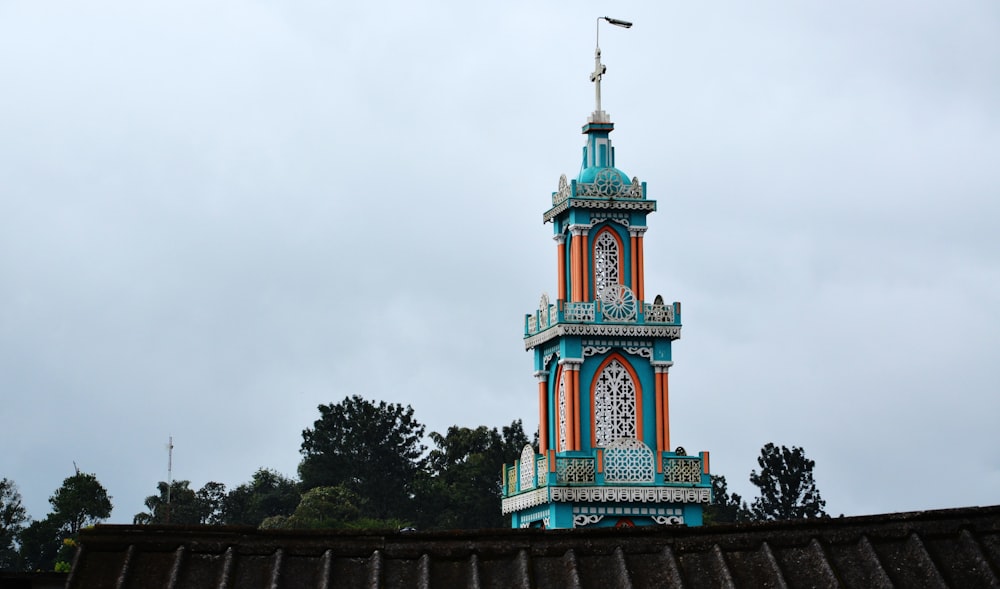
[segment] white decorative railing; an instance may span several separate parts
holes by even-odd
[[[596,304],[592,302],[565,302],[563,314],[566,321],[595,321]]]
[[[674,319],[674,310],[673,305],[659,304],[652,304],[648,303],[644,305],[645,322],[668,323],[673,323]]]

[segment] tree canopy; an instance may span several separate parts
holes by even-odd
[[[293,513],[301,498],[297,482],[271,469],[260,468],[252,476],[251,480],[232,489],[221,501],[221,510],[217,517],[219,522],[231,525],[246,525],[259,526],[265,519],[276,516],[287,516]],[[206,489],[202,489],[207,494],[211,492]]]
[[[50,517],[70,536],[75,536],[83,526],[92,525],[110,517],[113,508],[110,497],[106,490],[93,474],[79,473],[65,479],[62,485],[49,500],[53,510]]]
[[[144,503],[149,511],[137,514],[133,518],[134,524],[198,524],[221,523],[220,513],[225,495],[225,487],[222,483],[210,482],[196,492],[189,488],[190,482],[185,480],[171,482],[168,490],[168,484],[162,480],[157,484],[158,494],[147,497]]]
[[[759,488],[761,496],[753,500],[750,510],[754,520],[779,520],[824,517],[828,516],[823,509],[826,503],[821,497],[813,477],[814,461],[806,458],[802,447],[777,447],[772,443],[768,443],[761,450],[761,455],[756,459],[761,471],[753,470],[750,475],[750,482]]]
[[[338,403],[319,406],[320,419],[302,432],[303,441],[300,450],[303,458],[298,469],[303,491],[322,486],[333,487],[340,486],[367,499],[368,516],[376,519],[407,518],[412,511],[412,498],[415,480],[422,467],[421,457],[426,449],[421,443],[425,428],[413,416],[412,407],[383,402],[375,403],[354,395]]]
[[[517,420],[499,430],[482,426],[473,429],[455,426],[450,427],[444,436],[434,431],[429,436],[436,447],[428,455],[427,470],[420,480],[417,493],[419,511],[417,518],[418,527],[443,529],[504,527],[510,523],[499,511],[502,485],[500,475],[503,464],[512,462],[529,441],[523,430],[522,422]]]
[[[29,521],[26,511],[22,503],[22,498],[15,483],[4,477],[0,482],[0,571],[17,569],[19,559],[15,544],[25,526]]]

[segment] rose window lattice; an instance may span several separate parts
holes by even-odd
[[[520,479],[520,488],[522,491],[534,487],[535,461],[535,453],[532,445],[526,445],[523,449],[521,454],[519,475]]]
[[[621,284],[617,284],[604,289],[601,295],[602,311],[603,317],[615,321],[630,321],[635,320],[636,316],[637,306],[635,296],[630,288]]]
[[[597,300],[603,300],[604,293],[607,289],[618,285],[620,281],[619,267],[620,259],[619,244],[610,231],[601,231],[594,243],[594,270],[595,292]]]
[[[652,482],[654,478],[654,455],[651,449],[642,442],[633,438],[619,438],[607,446],[604,453],[604,466],[605,480],[609,482]]]
[[[636,438],[636,386],[629,372],[623,364],[615,358],[607,364],[598,377],[594,396],[596,445],[603,447],[620,438]]]
[[[598,172],[593,183],[595,195],[606,196],[611,196],[616,195],[622,191],[624,183],[620,173],[617,170],[606,168]]]

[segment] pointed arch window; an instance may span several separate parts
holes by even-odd
[[[599,233],[594,242],[593,253],[595,296],[595,300],[601,300],[605,289],[622,283],[621,268],[621,258],[622,254],[620,244],[613,231],[608,228]]]
[[[637,438],[637,391],[636,384],[628,368],[616,358],[612,358],[601,371],[594,385],[594,424],[595,446],[604,447],[621,438]]]

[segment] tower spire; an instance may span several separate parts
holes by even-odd
[[[591,81],[595,83],[595,110],[590,119],[590,122],[598,123],[605,122],[610,122],[608,115],[602,110],[601,101],[601,80],[607,69],[605,65],[601,62],[601,52],[599,44],[599,26],[602,19],[610,24],[624,28],[631,28],[634,23],[605,16],[596,18],[595,62],[595,68],[590,77]]]

